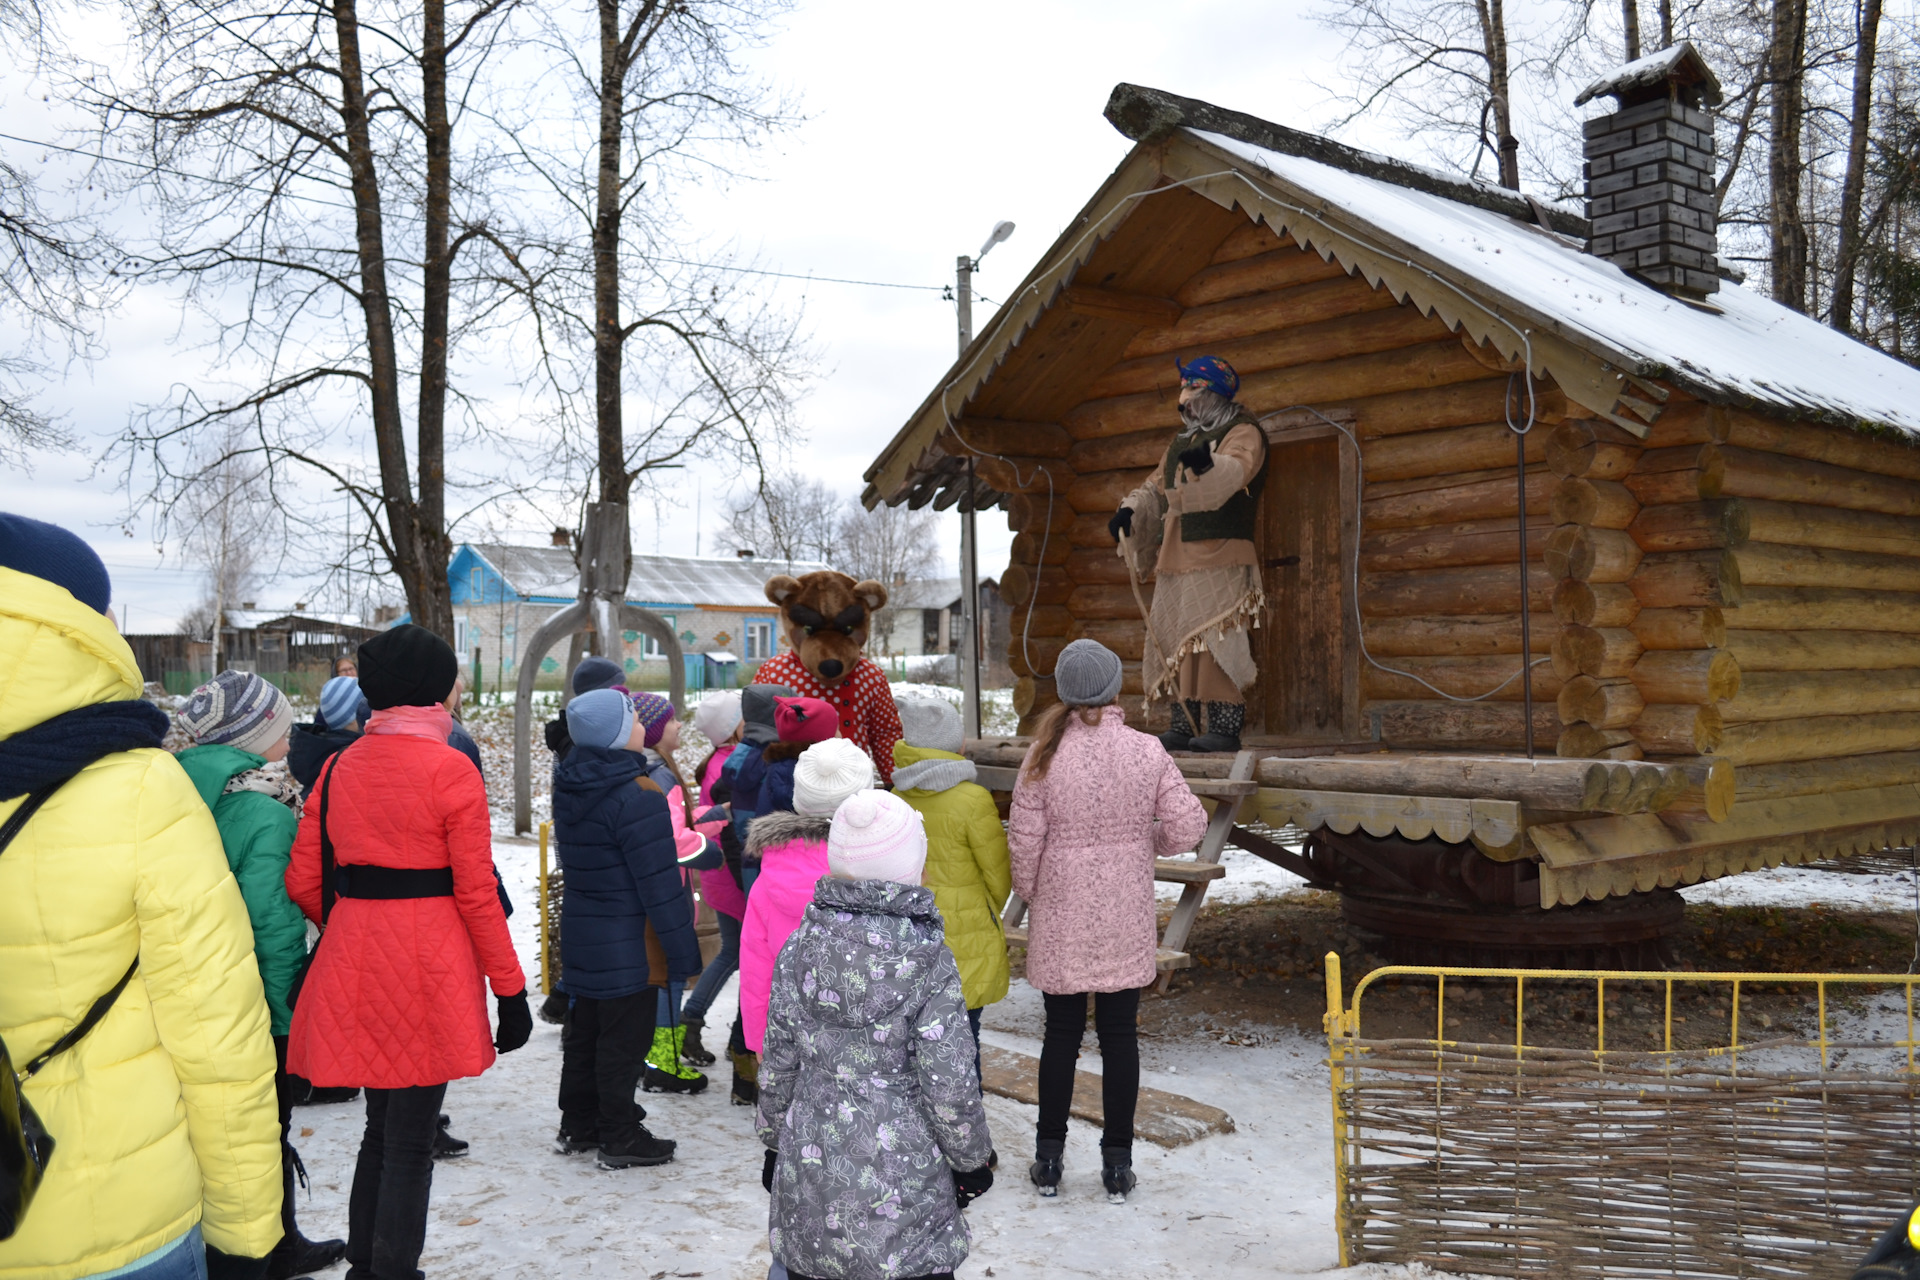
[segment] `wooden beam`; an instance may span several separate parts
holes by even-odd
[[[1125,293],[1095,286],[1071,285],[1062,290],[1057,304],[1076,314],[1134,324],[1140,327],[1172,325],[1177,322],[1184,308],[1172,299]]]
[[[971,417],[963,417],[956,422],[960,439],[955,442],[954,451],[965,454],[967,445],[980,452],[1050,458],[1065,458],[1073,442],[1062,427],[1055,423],[1038,423]]]
[[[1400,753],[1363,754],[1262,759],[1256,769],[1261,785],[1320,791],[1348,791],[1473,799],[1513,800],[1534,809],[1568,812],[1610,811],[1633,791],[1626,780],[1648,771],[1663,781],[1669,775],[1685,775],[1679,765],[1550,758],[1527,759],[1500,755],[1431,755]]]

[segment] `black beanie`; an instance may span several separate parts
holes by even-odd
[[[429,706],[443,703],[453,689],[459,673],[458,660],[448,643],[431,631],[413,624],[401,624],[359,645],[357,659],[360,689],[373,711],[400,706]]]

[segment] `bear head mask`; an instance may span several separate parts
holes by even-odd
[[[764,590],[768,599],[780,609],[788,641],[810,673],[825,686],[836,686],[848,677],[860,659],[868,637],[871,614],[885,606],[889,594],[877,581],[857,581],[843,573],[823,569],[797,577],[782,575],[769,579]]]

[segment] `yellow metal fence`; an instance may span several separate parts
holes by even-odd
[[[1877,1235],[1920,1197],[1920,1076],[1915,1067],[1914,987],[1920,975],[1643,972],[1391,966],[1366,974],[1346,1002],[1339,956],[1328,954],[1326,967],[1338,1234],[1342,1264],[1420,1261],[1449,1271],[1513,1276],[1847,1277]],[[1550,1046],[1529,1038],[1529,997],[1571,986],[1592,991],[1591,1047]],[[1361,1023],[1366,1001],[1390,986],[1431,988],[1432,1035],[1368,1038]],[[1455,993],[1511,995],[1511,1041],[1472,1043],[1449,1036],[1449,983]],[[1608,1046],[1608,988],[1658,998],[1649,1046]],[[1743,993],[1805,989],[1811,1028],[1778,1031],[1743,1013]],[[1725,995],[1725,1037],[1676,1014],[1675,989]],[[1689,1045],[1676,1045],[1676,1022],[1686,1026]]]

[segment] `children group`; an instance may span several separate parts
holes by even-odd
[[[314,722],[297,726],[284,695],[256,674],[227,671],[194,692],[175,724],[142,698],[140,674],[109,616],[107,571],[80,540],[52,526],[0,514],[0,696],[0,1037],[15,1068],[33,1062],[19,1096],[54,1140],[24,1212],[0,1243],[0,1274],[150,1280],[304,1275],[346,1259],[349,1280],[417,1280],[436,1157],[459,1150],[442,1109],[448,1081],[477,1075],[530,1038],[534,1016],[505,920],[513,907],[492,861],[490,815],[477,751],[454,719],[459,660],[431,631],[404,624],[372,638],[323,690]],[[963,753],[959,715],[944,699],[903,699],[886,769],[841,732],[833,705],[766,684],[707,698],[693,718],[713,748],[686,786],[675,760],[681,724],[666,698],[625,688],[612,661],[581,662],[562,719],[551,726],[554,827],[563,879],[559,984],[540,1012],[562,1024],[556,1148],[616,1171],[670,1162],[676,1144],[650,1131],[639,1094],[700,1089],[706,1013],[737,967],[740,1011],[727,1037],[734,1101],[754,1106],[776,1274],[858,1280],[948,1276],[969,1253],[964,1207],[992,1187],[996,1162],[980,1087],[979,1016],[1010,988],[1001,910],[1016,889],[1031,907],[1026,976],[1046,1005],[1032,1184],[1043,1197],[1060,1192],[1074,1067],[1091,1005],[1103,1061],[1102,1187],[1114,1202],[1131,1192],[1139,990],[1155,978],[1154,860],[1197,844],[1207,818],[1159,741],[1124,725],[1119,657],[1087,639],[1067,646],[1004,822]],[[344,1240],[307,1241],[295,1224],[291,1107],[309,1091],[366,1098]],[[693,922],[699,900],[717,913],[721,947],[704,965]]]

